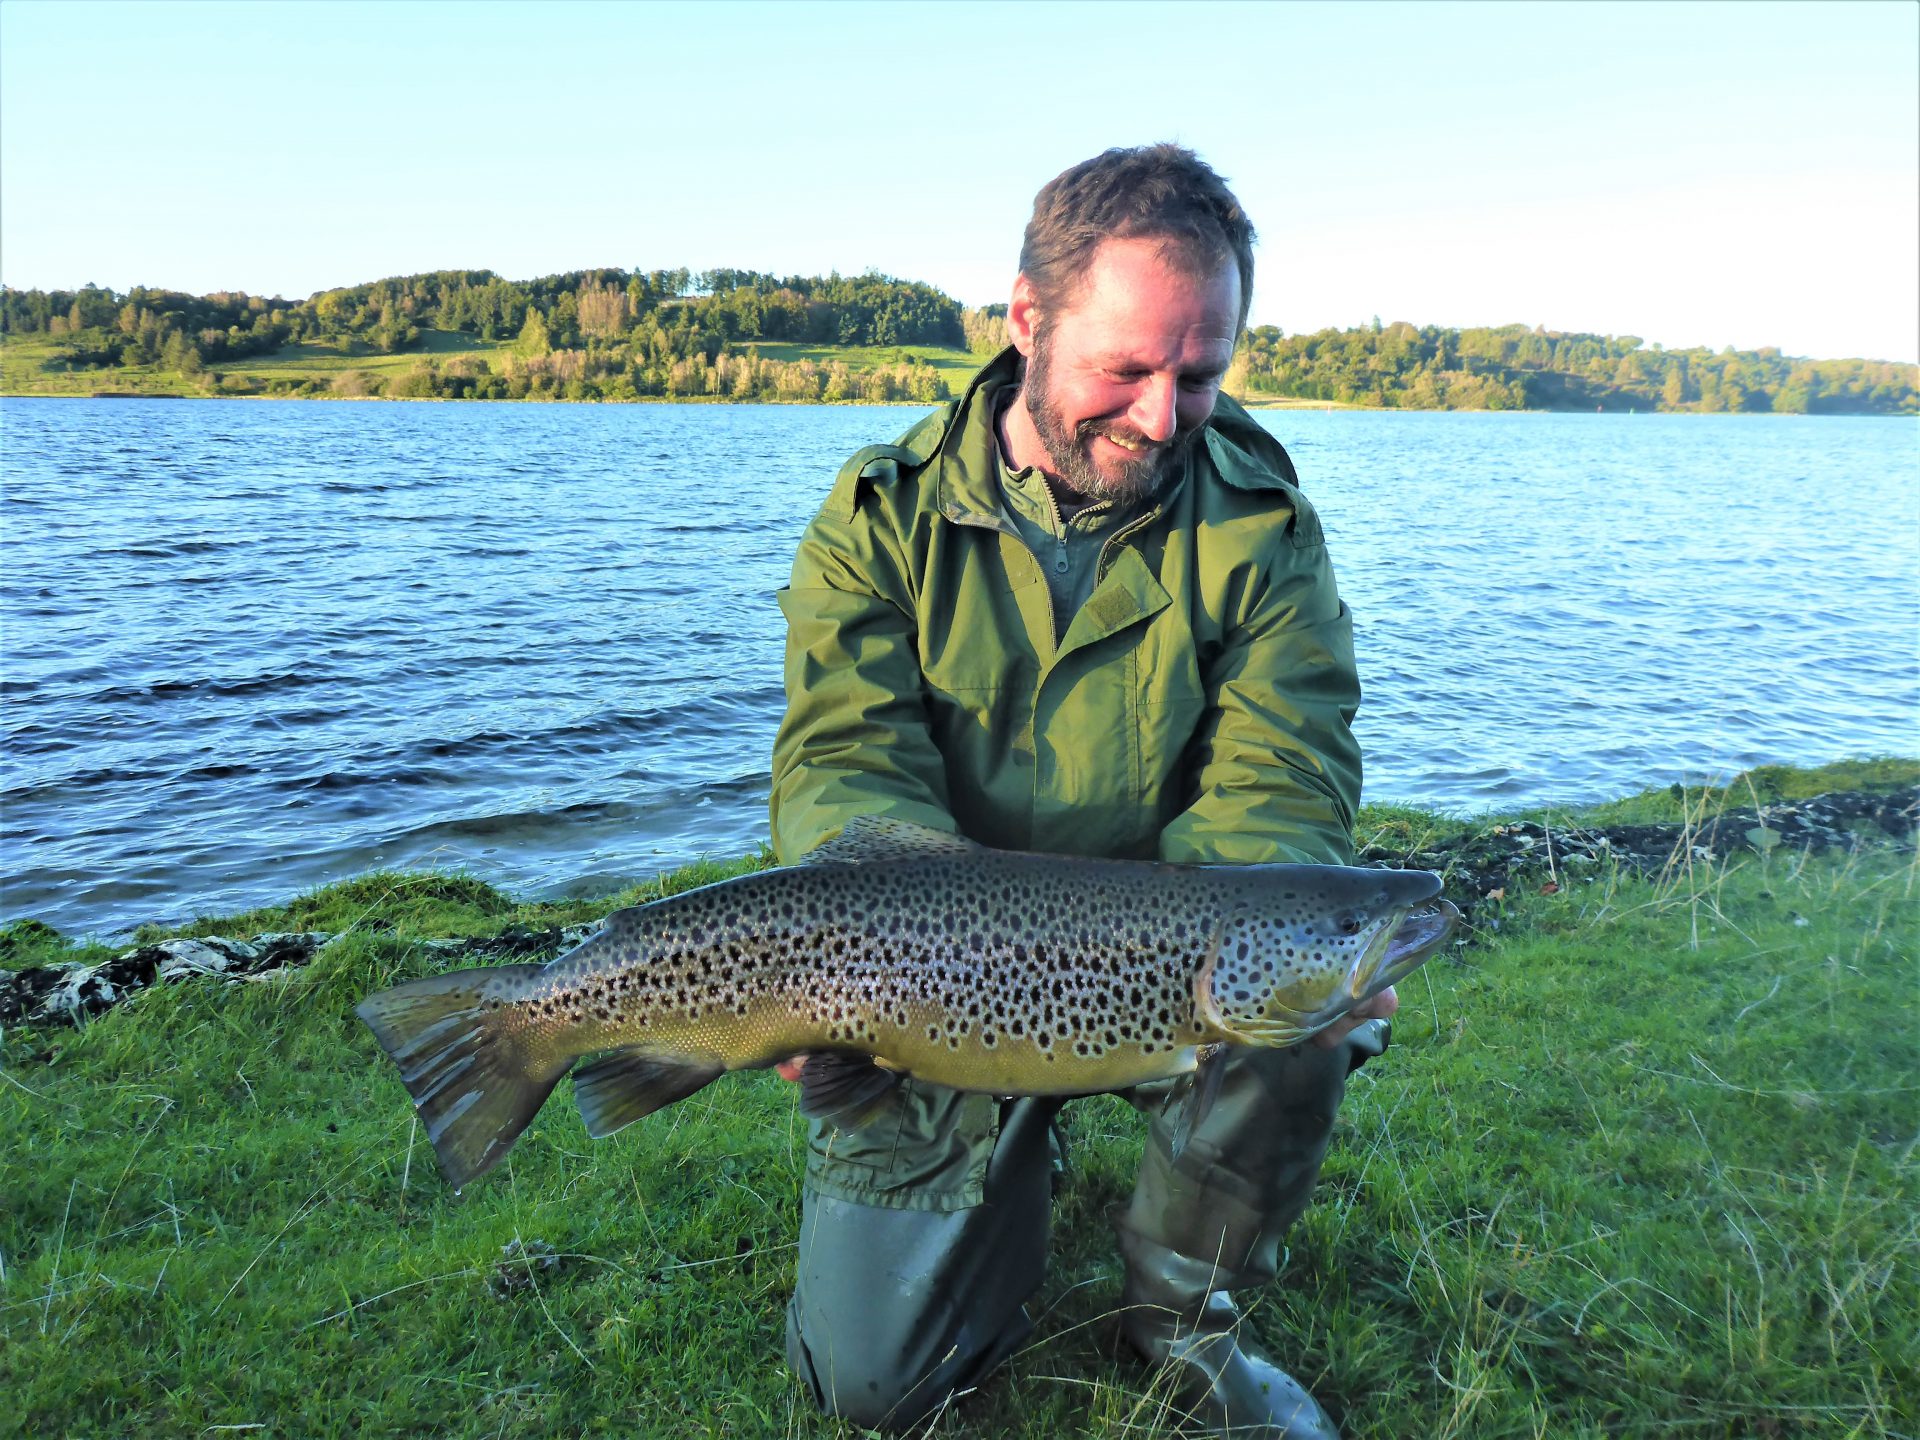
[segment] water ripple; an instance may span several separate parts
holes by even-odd
[[[0,909],[84,934],[256,905],[374,865],[458,865],[523,895],[607,890],[703,853],[738,854],[764,839],[768,752],[779,715],[782,624],[775,600],[797,540],[848,452],[900,433],[920,412],[847,408],[8,401],[0,406],[8,525],[0,526],[0,877]],[[1594,798],[1764,761],[1916,749],[1916,426],[1904,421],[1744,417],[1470,416],[1271,412],[1262,419],[1296,454],[1357,618],[1369,797],[1472,808]]]

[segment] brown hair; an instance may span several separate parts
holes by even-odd
[[[1240,325],[1244,327],[1252,293],[1254,227],[1223,179],[1191,150],[1169,143],[1142,147],[1110,149],[1061,173],[1039,190],[1021,248],[1020,265],[1043,311],[1059,307],[1085,274],[1100,243],[1111,238],[1151,238],[1163,240],[1167,259],[1183,268],[1196,271],[1232,258],[1240,276]]]

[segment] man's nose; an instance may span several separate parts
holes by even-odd
[[[1146,383],[1144,390],[1131,407],[1128,418],[1135,428],[1150,441],[1160,443],[1171,439],[1177,427],[1177,384],[1170,376],[1153,376]]]

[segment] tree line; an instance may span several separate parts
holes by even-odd
[[[1006,306],[966,309],[931,285],[878,275],[782,276],[743,270],[647,270],[596,269],[512,282],[489,271],[446,270],[324,291],[297,303],[227,291],[198,296],[160,289],[0,290],[0,335],[44,335],[57,340],[56,361],[78,370],[156,366],[231,392],[253,383],[218,370],[297,342],[337,349],[344,357],[417,351],[430,329],[508,344],[494,364],[474,356],[443,363],[429,356],[398,378],[363,374],[274,382],[273,392],[425,394],[449,398],[696,398],[932,401],[947,398],[947,384],[931,367],[915,364],[864,367],[762,358],[753,343],[955,347],[990,356],[1006,344]],[[1515,409],[1888,414],[1920,414],[1914,366],[1857,359],[1813,360],[1783,356],[1778,349],[1668,350],[1635,337],[1566,333],[1518,325],[1457,329],[1375,321],[1368,326],[1289,336],[1269,325],[1243,335],[1226,388],[1245,398],[1281,397],[1408,409]]]
[[[421,348],[425,329],[468,334],[487,341],[514,338],[528,355],[625,347],[649,366],[697,357],[709,365],[729,346],[754,340],[849,346],[965,346],[961,306],[933,286],[875,274],[783,277],[729,268],[696,273],[683,268],[643,272],[604,268],[512,282],[487,271],[439,271],[325,291],[297,303],[227,291],[199,296],[139,286],[124,294],[92,285],[77,291],[0,290],[0,335],[45,335],[62,339],[61,356],[74,369],[159,365],[188,374],[302,342],[338,348],[344,355],[400,353]]]
[[[1814,360],[1788,357],[1772,346],[1753,351],[1668,350],[1634,336],[1602,336],[1513,325],[1463,329],[1375,321],[1369,326],[1285,336],[1277,327],[1257,327],[1242,337],[1227,388],[1250,399],[1271,396],[1410,409],[1515,409],[1842,414],[1920,414],[1915,366],[1859,359]]]
[[[935,403],[951,398],[948,384],[935,368],[910,355],[904,362],[855,370],[843,361],[785,361],[763,358],[751,344],[743,352],[721,345],[710,358],[700,354],[648,361],[637,359],[627,347],[593,347],[526,354],[510,351],[493,361],[477,355],[455,356],[444,362],[424,356],[408,372],[388,378],[353,369],[294,393],[446,399],[628,401],[647,398],[828,403],[844,401]]]

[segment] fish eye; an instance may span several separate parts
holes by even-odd
[[[1352,936],[1358,934],[1362,928],[1361,918],[1356,914],[1348,913],[1340,918],[1337,923],[1338,933],[1344,936]]]

